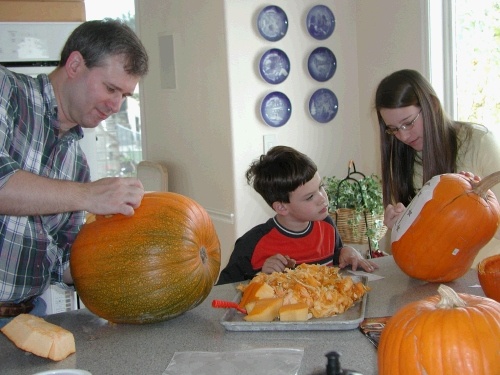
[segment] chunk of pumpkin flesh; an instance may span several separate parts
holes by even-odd
[[[280,308],[278,313],[280,321],[307,321],[309,318],[309,308],[307,304],[303,302],[293,303],[295,304],[284,305]]]
[[[248,303],[255,300],[266,298],[271,298],[275,297],[275,293],[273,288],[268,284],[264,282],[251,282],[244,291],[239,305],[241,308],[245,308]]]
[[[250,302],[246,305],[248,313],[248,315],[244,316],[244,320],[249,321],[266,322],[270,322],[274,320],[278,317],[278,313],[283,303],[283,298],[265,298]]]
[[[206,229],[200,230],[199,226],[211,222],[206,212],[178,201],[173,200],[168,206],[157,204],[157,193],[144,195],[141,206],[135,212],[133,219],[120,215],[109,217],[98,216],[96,221],[82,226],[81,233],[86,231],[100,233],[99,239],[78,236],[73,247],[70,261],[72,274],[76,288],[86,307],[97,315],[116,323],[142,324],[170,319],[200,304],[210,292],[217,277],[220,267],[220,246],[214,229],[210,230]],[[100,225],[101,231],[92,230],[92,225]],[[93,267],[97,261],[100,267]],[[73,267],[73,263],[78,263],[78,267]]]

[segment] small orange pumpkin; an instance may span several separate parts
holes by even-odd
[[[481,261],[478,265],[478,278],[484,292],[486,296],[500,302],[500,253],[486,258]]]
[[[483,375],[500,374],[500,363],[499,359],[500,347],[500,303],[488,298],[466,294],[458,294],[449,287],[441,285],[438,290],[440,296],[433,296],[404,306],[391,317],[381,334],[378,350],[378,373],[385,375],[427,375],[466,374]]]
[[[500,181],[500,172],[495,172],[478,183],[461,174],[445,174],[436,176],[429,180],[408,206],[403,214],[393,227],[391,236],[393,257],[397,265],[409,276],[431,282],[448,282],[463,276],[470,268],[479,250],[491,240],[498,228],[500,213],[500,205],[495,196],[489,189]]]
[[[208,295],[217,279],[220,268],[220,245],[214,226],[207,212],[195,201],[185,196],[169,192],[146,193],[141,204],[133,216],[114,215],[109,217],[97,216],[97,220],[85,224],[81,229],[71,249],[70,265],[75,287],[84,305],[95,314],[114,323],[127,323],[138,324],[156,322],[173,318],[199,305]]]

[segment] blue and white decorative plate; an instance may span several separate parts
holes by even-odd
[[[317,5],[312,8],[308,13],[306,20],[306,26],[308,31],[310,35],[316,39],[321,40],[326,39],[331,36],[334,30],[335,26],[335,18],[331,10],[327,6],[321,5]]]
[[[326,123],[330,121],[334,118],[338,111],[338,100],[335,94],[331,90],[324,88],[322,88],[313,93],[310,99],[309,104],[309,111],[312,117],[318,122],[322,123]]]
[[[284,81],[288,77],[290,70],[290,62],[288,57],[285,52],[279,49],[270,49],[264,53],[260,60],[259,67],[260,73],[264,80],[269,83],[274,84],[278,84]]]
[[[257,26],[260,33],[266,40],[271,41],[277,41],[281,39],[286,35],[288,27],[288,19],[286,14],[280,7],[276,6],[267,6],[260,11],[257,21]]]
[[[334,74],[336,70],[337,64],[336,58],[332,51],[325,47],[318,47],[311,53],[308,59],[308,70],[312,78],[320,82],[324,82],[330,79]]]
[[[290,118],[292,109],[290,100],[286,95],[280,92],[271,92],[270,94],[266,95],[261,104],[260,112],[263,119],[267,125],[274,127],[279,127],[285,125]]]

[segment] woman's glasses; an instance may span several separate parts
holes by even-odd
[[[400,130],[407,130],[411,129],[418,118],[422,110],[420,110],[413,120],[398,127],[386,127],[385,132],[390,135],[394,135]]]

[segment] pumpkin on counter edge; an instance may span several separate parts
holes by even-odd
[[[440,285],[436,295],[409,303],[398,310],[388,321],[381,334],[377,352],[378,362],[378,373],[382,375],[448,375],[463,374],[486,375],[500,374],[500,363],[499,359],[500,347],[500,304],[493,299],[464,293],[457,293],[448,285]]]
[[[96,216],[96,220],[83,225],[71,249],[70,266],[75,288],[85,307],[98,316],[114,323],[141,324],[158,322],[171,319],[197,306],[207,297],[216,281],[220,270],[220,242],[210,217],[203,207],[188,197],[173,192],[153,192],[145,194],[140,206],[131,217],[120,215]]]

